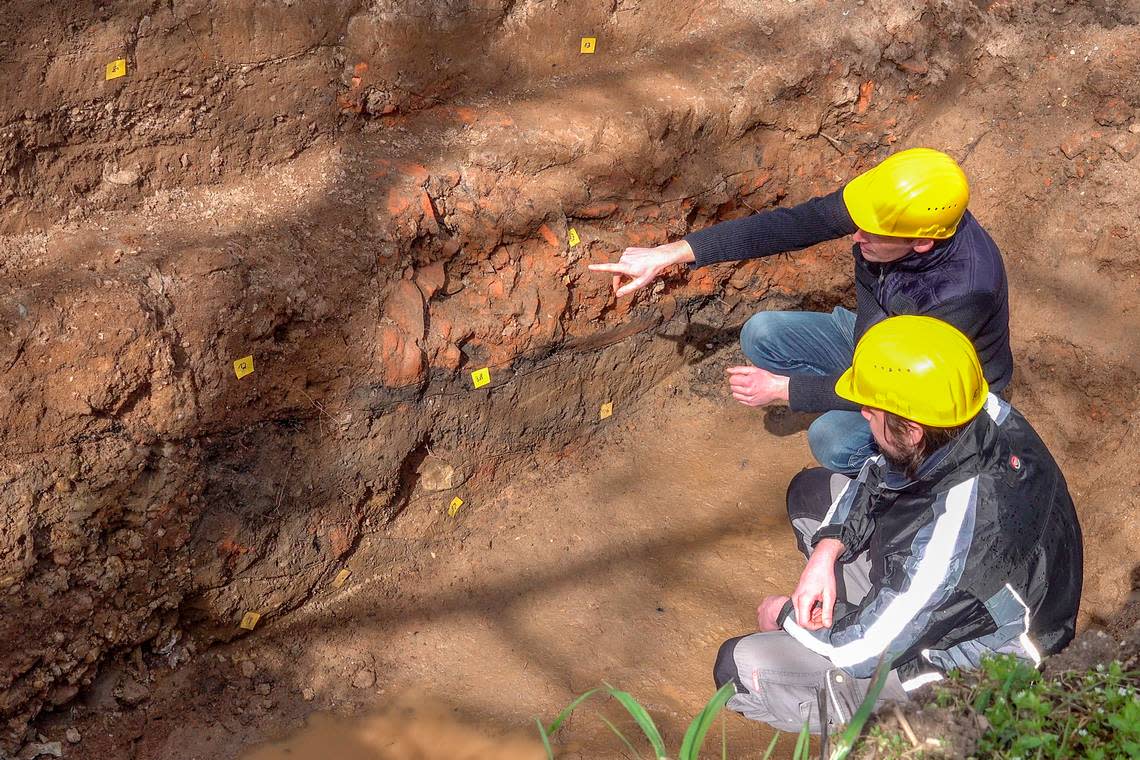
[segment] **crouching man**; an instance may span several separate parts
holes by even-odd
[[[713,670],[718,687],[731,681],[737,690],[727,707],[782,730],[799,731],[807,720],[813,733],[821,732],[819,702],[830,726],[848,722],[866,693],[878,663],[885,658],[893,667],[879,701],[903,701],[910,690],[942,678],[947,669],[977,669],[982,656],[1007,652],[1036,664],[1072,639],[1082,583],[1082,535],[1063,475],[1033,428],[1008,404],[989,392],[975,349],[964,335],[946,323],[924,316],[897,316],[873,325],[857,344],[851,366],[836,383],[836,394],[861,406],[880,451],[853,479],[821,469],[805,470],[793,479],[787,493],[788,515],[797,540],[808,561],[792,596],[768,596],[758,608],[758,632],[724,642]]]

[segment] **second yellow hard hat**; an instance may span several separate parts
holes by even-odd
[[[881,409],[922,424],[934,427],[955,427],[971,420],[982,409],[989,390],[978,356],[970,340],[953,326],[932,317],[907,315],[888,318],[870,327],[856,346],[851,367],[837,381],[835,391],[839,396],[860,405]]]

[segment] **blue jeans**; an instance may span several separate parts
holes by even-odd
[[[837,306],[830,314],[813,312],[773,311],[757,313],[746,322],[741,333],[741,345],[745,354],[754,365],[780,375],[832,375],[845,371],[851,364],[854,348],[855,313]],[[813,455],[826,469],[845,474],[856,474],[864,462],[878,451],[867,422],[859,412],[833,410],[823,414],[812,423],[808,431],[809,445]]]

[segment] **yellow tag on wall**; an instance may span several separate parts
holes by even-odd
[[[352,572],[347,569],[341,569],[335,577],[332,583],[334,587],[338,588],[342,587]]]
[[[459,509],[463,504],[463,500],[459,497],[454,497],[449,505],[448,512],[448,517],[454,517],[457,513]]]
[[[596,37],[582,37],[580,51],[583,54],[591,54],[595,53],[596,45]]]
[[[612,415],[613,407],[613,402],[607,402],[600,405],[599,415],[599,419],[606,419]]]
[[[568,232],[568,241],[570,246],[573,247],[579,245],[581,241],[580,236],[574,228],[570,228]]]
[[[474,388],[480,388],[490,383],[490,377],[489,368],[483,368],[472,372],[471,376]]]
[[[240,624],[240,628],[252,631],[260,620],[261,615],[257,612],[247,612],[243,617]]]
[[[234,361],[233,365],[236,377],[240,379],[254,372],[254,363],[253,356],[250,355]]]
[[[126,75],[127,71],[127,63],[126,59],[119,59],[106,64],[105,79],[109,81]]]

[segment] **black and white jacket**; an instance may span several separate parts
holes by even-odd
[[[1083,549],[1079,523],[1062,473],[1036,432],[1010,405],[990,393],[983,412],[911,482],[890,471],[881,456],[870,459],[834,501],[812,542],[835,537],[845,545],[842,563],[866,551],[871,562],[871,591],[856,605],[837,603],[832,628],[809,632],[796,623],[790,602],[781,613],[778,624],[796,639],[857,678],[870,678],[883,655],[892,660],[907,689],[935,680],[951,668],[975,669],[983,655],[1008,652],[1039,665],[1042,657],[1060,650],[1072,639],[1082,585]]]

